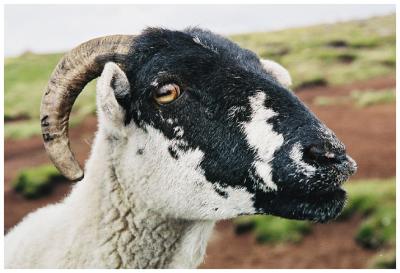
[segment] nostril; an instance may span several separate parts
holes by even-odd
[[[329,164],[338,163],[342,161],[342,157],[343,157],[341,154],[339,155],[316,145],[311,145],[304,150],[304,154],[305,160],[307,160],[316,163],[322,163]]]

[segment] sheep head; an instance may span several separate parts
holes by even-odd
[[[192,219],[223,219],[245,214],[271,214],[289,218],[325,221],[336,217],[342,210],[346,196],[341,186],[356,170],[356,164],[346,153],[344,146],[337,138],[287,87],[292,82],[286,70],[276,63],[259,59],[254,53],[210,32],[198,29],[188,29],[183,32],[149,28],[138,36],[113,36],[92,40],[78,47],[65,56],[54,72],[42,101],[41,118],[45,146],[52,160],[62,173],[70,179],[80,179],[83,174],[69,147],[68,136],[68,118],[73,102],[86,83],[102,74],[97,85],[97,99],[100,131],[106,135],[111,147],[117,151],[112,163],[117,178],[127,193],[153,209],[177,218]]]

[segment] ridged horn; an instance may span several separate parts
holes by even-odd
[[[49,81],[41,102],[40,115],[41,126],[45,149],[53,163],[64,176],[71,180],[79,180],[83,178],[83,171],[79,165],[70,147],[68,132],[69,116],[73,105],[77,97],[88,82],[100,76],[105,63],[109,61],[117,62],[123,70],[126,57],[132,47],[134,36],[129,35],[113,35],[90,40],[78,46],[65,55],[60,61],[53,72]]]

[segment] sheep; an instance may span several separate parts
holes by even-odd
[[[159,28],[148,28],[137,36],[117,35],[98,38],[82,44],[64,56],[52,74],[42,99],[40,116],[45,148],[54,164],[65,177],[78,182],[63,201],[40,209],[30,214],[5,236],[5,267],[10,268],[195,268],[202,262],[209,237],[216,221],[250,214],[269,214],[287,218],[325,222],[336,217],[342,209],[347,195],[341,186],[356,170],[356,163],[346,152],[344,144],[288,89],[291,82],[289,73],[278,64],[260,59],[256,54],[210,31],[194,28],[176,31]],[[69,147],[68,132],[68,119],[73,103],[86,84],[99,76],[96,95],[98,128],[84,174]]]

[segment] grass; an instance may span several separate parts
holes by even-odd
[[[314,99],[313,104],[320,106],[325,106],[338,105],[345,104],[349,102],[360,108],[366,107],[374,105],[391,103],[395,103],[396,98],[395,89],[387,89],[385,90],[371,90],[361,91],[357,90],[351,91],[348,96],[335,97],[323,96],[319,96]]]
[[[348,202],[341,216],[344,219],[356,213],[363,215],[364,219],[359,228],[355,237],[357,243],[366,248],[376,249],[385,246],[391,246],[395,244],[396,228],[396,210],[395,206],[396,194],[396,189],[395,178],[384,180],[372,180],[360,181],[356,183],[351,183],[346,187],[349,197]]]
[[[349,102],[348,97],[349,96],[337,97],[321,96],[317,96],[313,101],[313,104],[319,106],[328,106],[345,104]]]
[[[231,36],[232,39],[244,47],[253,50],[263,58],[269,58],[281,63],[289,70],[292,76],[295,88],[307,87],[319,85],[343,84],[385,75],[394,75],[396,59],[395,50],[395,15],[377,17],[364,20],[291,29],[273,32],[267,32],[251,33]],[[5,59],[4,92],[4,111],[6,120],[23,119],[13,124],[7,123],[5,127],[5,138],[27,138],[31,136],[40,134],[39,117],[39,109],[41,97],[53,70],[63,54],[34,54],[28,52],[18,57]],[[85,89],[74,106],[72,114],[77,125],[87,114],[95,112],[95,85],[93,81]]]
[[[332,24],[326,24],[309,27],[291,29],[273,32],[263,32],[235,35],[231,37],[242,46],[254,51],[263,58],[269,58],[280,63],[289,70],[293,78],[294,88],[299,88],[316,79],[324,79],[327,84],[344,84],[367,79],[384,75],[395,75],[395,14],[390,16],[376,17],[370,19]]]
[[[47,193],[51,190],[52,185],[55,180],[63,177],[53,165],[43,165],[38,167],[22,169],[17,176],[15,180],[12,181],[13,188],[27,198],[37,198]]]
[[[362,92],[358,91],[352,91],[350,95],[353,100],[357,106],[362,107],[378,104],[394,103],[395,101],[395,92],[394,88],[389,90],[379,91],[379,92],[371,90],[372,91],[366,91]]]
[[[383,206],[379,208],[370,216],[363,222],[358,231],[355,240],[356,238],[357,243],[366,248],[375,249],[385,245],[394,244],[396,231],[395,222],[396,215],[395,214],[395,209],[389,205],[387,206]]]
[[[395,269],[396,267],[396,253],[395,248],[391,248],[391,249],[383,251],[383,252],[376,255],[369,263],[368,267],[372,269]]]
[[[19,140],[26,139],[31,137],[36,136],[41,134],[41,130],[39,118],[35,119],[30,119],[22,121],[6,123],[4,125],[4,135],[6,139],[12,139]],[[95,107],[91,103],[90,106],[81,108],[80,111],[71,114],[69,126],[72,127],[76,126],[89,114],[95,114],[95,110],[91,106]]]
[[[345,188],[348,193],[348,201],[341,215],[338,220],[343,220],[355,214],[361,214],[364,218],[354,238],[362,247],[375,249],[383,247],[391,247],[395,245],[395,238],[396,234],[395,225],[395,197],[396,193],[395,188],[395,178],[389,179],[381,179],[357,181],[346,183]],[[235,224],[236,232],[239,233],[250,231],[254,232],[257,240],[261,243],[298,242],[308,233],[312,230],[312,223],[305,221],[300,221],[284,219],[272,216],[259,216],[243,216],[236,219]]]
[[[6,139],[25,139],[33,136],[38,135],[42,132],[41,131],[39,120],[33,119],[35,120],[28,120],[19,122],[5,123],[4,126],[4,135]]]
[[[311,228],[311,223],[304,221],[290,220],[276,217],[272,216],[266,216],[259,215],[255,216],[243,216],[235,219],[236,228],[236,233],[241,233],[246,231],[251,230],[255,233],[256,240],[261,243],[268,243],[291,242],[293,243],[300,242],[304,235],[310,232]]]

